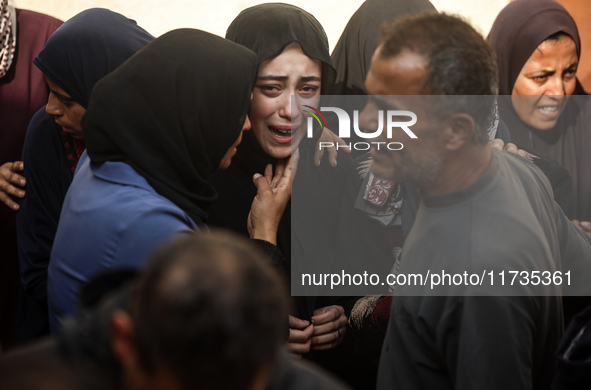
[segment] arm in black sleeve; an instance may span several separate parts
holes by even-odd
[[[70,166],[66,160],[66,155],[64,147],[61,143],[60,129],[55,123],[53,117],[45,114],[43,107],[34,116],[29,126],[23,150],[24,174],[27,181],[25,198],[21,202],[21,206],[16,218],[21,279],[25,290],[29,295],[40,302],[45,301],[46,297],[47,268],[64,198],[73,176]]]

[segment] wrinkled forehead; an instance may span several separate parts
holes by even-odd
[[[366,79],[366,89],[369,95],[420,95],[422,91],[422,87],[427,76],[427,62],[423,55],[405,49],[395,56],[391,57],[385,57],[381,55],[379,46],[372,58],[370,69]]]

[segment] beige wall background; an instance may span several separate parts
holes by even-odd
[[[591,91],[591,23],[588,22],[591,20],[591,1],[587,0],[558,0],[567,10],[576,22],[579,32],[582,46],[581,51],[581,56],[577,73],[577,77],[587,92]]]
[[[65,21],[83,10],[94,7],[101,7],[111,9],[137,21],[139,25],[143,27],[153,35],[158,36],[172,29],[186,27],[198,28],[218,35],[223,36],[228,25],[240,11],[250,6],[268,1],[236,0],[72,0],[9,0],[9,2],[19,8],[27,9],[47,14]],[[285,2],[301,7],[315,16],[326,30],[332,50],[350,17],[364,1],[358,0],[294,0]],[[484,34],[487,34],[498,12],[507,4],[509,0],[430,0],[438,10],[459,14],[465,17]]]

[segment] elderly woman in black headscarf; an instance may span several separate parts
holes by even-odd
[[[499,101],[501,117],[508,125],[512,142],[523,148],[533,150],[543,155],[547,155],[567,169],[572,178],[572,190],[565,213],[572,219],[591,221],[591,127],[591,107],[587,97],[578,96],[574,99],[567,99],[571,95],[587,95],[575,76],[580,56],[580,40],[576,24],[562,5],[552,0],[516,0],[507,5],[497,17],[487,38],[496,51],[499,68],[499,95],[511,96]],[[534,98],[521,95],[537,95]]]
[[[82,285],[95,275],[116,268],[141,268],[154,247],[176,233],[208,230],[203,223],[208,207],[216,200],[216,191],[208,180],[213,171],[228,166],[244,131],[249,129],[248,111],[257,62],[253,52],[239,45],[199,30],[181,29],[165,34],[141,50],[116,70],[96,84],[82,125],[88,149],[80,159],[76,174],[65,200],[51,256],[48,278],[48,297],[51,329],[55,329],[61,317],[74,311],[76,295]]]
[[[81,119],[89,103],[91,91],[96,82],[113,70],[154,38],[132,20],[106,9],[95,8],[83,11],[66,22],[51,36],[40,53],[33,61],[37,68],[42,71],[50,90],[47,104],[34,115],[28,129],[23,150],[24,172],[27,182],[27,195],[20,203],[20,210],[17,214],[17,229],[21,279],[23,288],[19,304],[19,322],[16,330],[18,341],[22,342],[48,331],[47,324],[47,268],[62,205],[80,156],[85,148],[84,135],[81,128]]]

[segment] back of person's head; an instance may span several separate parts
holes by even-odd
[[[378,54],[383,59],[393,58],[404,52],[411,52],[421,55],[426,61],[426,74],[421,90],[423,95],[454,95],[463,97],[437,99],[438,103],[437,113],[441,116],[463,111],[469,114],[475,119],[477,128],[475,135],[475,143],[485,145],[489,137],[487,133],[494,105],[494,97],[497,93],[498,76],[495,53],[491,46],[485,40],[471,25],[461,18],[443,13],[426,13],[404,17],[384,28]],[[487,95],[491,98],[473,98],[469,95]]]
[[[396,22],[384,28],[380,48],[380,55],[384,58],[394,57],[406,50],[422,55],[427,63],[427,75],[423,87],[424,94],[459,95],[495,95],[497,91],[497,71],[495,53],[482,36],[469,24],[459,17],[440,13],[426,13],[402,18]]]
[[[279,349],[287,337],[288,300],[283,281],[272,267],[265,263],[264,255],[245,240],[230,234],[190,235],[171,242],[156,253],[140,280],[135,293],[132,314],[135,330],[134,342],[140,365],[148,373],[163,369],[169,372],[182,389],[247,389],[263,373],[270,369]]]

